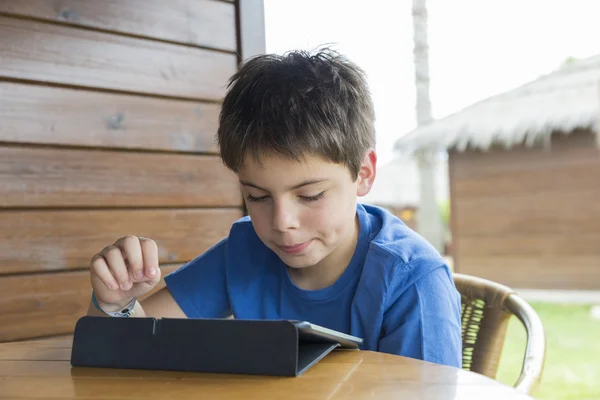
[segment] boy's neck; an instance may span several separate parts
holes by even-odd
[[[356,248],[358,240],[360,228],[358,217],[356,215],[353,231],[346,238],[333,252],[316,264],[310,267],[298,269],[288,267],[288,271],[291,279],[295,285],[304,290],[319,290],[330,286],[334,284],[344,272],[350,264]]]

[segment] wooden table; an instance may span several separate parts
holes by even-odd
[[[302,375],[296,378],[260,376],[193,373],[167,371],[122,370],[93,368],[74,368],[70,366],[71,338],[43,340],[0,344],[0,399],[10,398],[29,399],[189,399],[284,399],[401,399],[531,399],[509,387],[474,373],[407,358],[372,352],[339,350],[330,354]]]

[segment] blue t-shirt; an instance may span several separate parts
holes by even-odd
[[[164,278],[174,298],[189,318],[220,318],[232,315],[238,319],[275,319],[302,320],[363,338],[362,349],[390,353],[461,368],[462,349],[460,311],[460,297],[455,287],[450,270],[440,255],[432,246],[395,216],[383,209],[373,206],[356,204],[360,230],[356,249],[348,267],[334,284],[321,290],[303,290],[293,283],[282,260],[263,244],[255,232],[248,216],[233,224],[229,236],[189,263]]]

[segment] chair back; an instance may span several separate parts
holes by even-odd
[[[527,338],[527,343],[524,360],[520,376],[514,386],[519,391],[525,393],[532,393],[537,387],[542,376],[545,357],[545,334],[541,320],[533,308],[515,292],[508,287],[492,281],[472,276],[455,273],[454,280],[462,301],[461,309],[463,352],[463,368],[495,379],[505,339],[507,327],[511,316],[515,315],[525,327]]]

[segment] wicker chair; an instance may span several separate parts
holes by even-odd
[[[536,390],[542,375],[545,358],[545,335],[542,323],[538,315],[529,304],[509,288],[494,282],[472,276],[455,273],[454,280],[457,288],[462,298],[462,312],[463,368],[495,379],[504,342],[507,326],[511,315],[515,315],[525,327],[527,335],[527,344],[521,373],[514,386],[520,392],[530,394]]]

